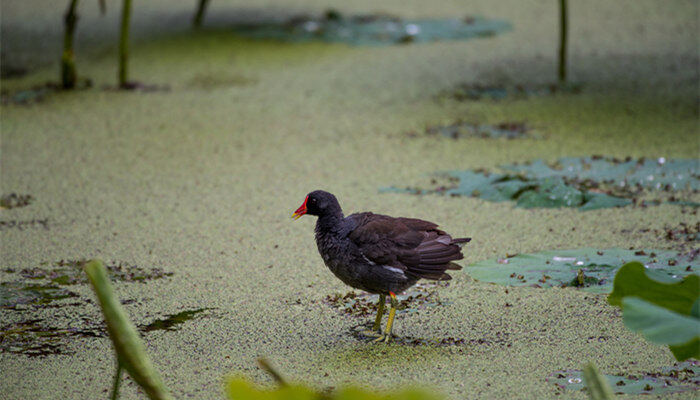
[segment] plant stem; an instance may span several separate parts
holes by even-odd
[[[194,18],[193,19],[193,26],[196,28],[200,28],[202,24],[204,16],[209,0],[199,0],[197,11]]]
[[[72,89],[76,86],[77,75],[75,63],[73,46],[75,29],[78,17],[77,16],[76,11],[78,0],[71,0],[68,8],[64,16],[65,31],[64,34],[64,47],[61,59],[61,77],[62,87],[65,89]]]
[[[286,380],[271,366],[267,360],[263,358],[259,358],[257,361],[261,368],[270,374],[277,383],[281,386],[288,386]]]
[[[123,0],[123,4],[120,35],[119,52],[119,60],[118,83],[120,88],[127,88],[128,62],[128,51],[129,29],[129,23],[131,11],[131,0]]]
[[[115,400],[118,398],[118,394],[119,388],[121,382],[122,368],[121,364],[118,360],[117,363],[117,368],[116,370],[115,377],[112,390],[112,394],[110,398],[111,400]]]
[[[560,0],[560,38],[559,55],[558,76],[560,84],[565,84],[567,79],[567,48],[568,26],[568,19],[567,0]]]

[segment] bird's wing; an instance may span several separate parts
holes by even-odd
[[[354,220],[356,227],[349,233],[348,237],[359,249],[368,260],[378,265],[397,268],[421,278],[445,280],[452,278],[444,271],[448,269],[462,269],[458,265],[451,262],[463,258],[460,244],[467,242],[468,238],[453,239],[450,235],[438,229],[436,224],[424,220],[408,218],[395,218],[378,214],[362,213],[350,215]]]

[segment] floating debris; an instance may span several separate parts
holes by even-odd
[[[604,375],[615,394],[648,394],[655,395],[700,390],[700,361],[687,361],[687,362],[677,363],[672,366],[662,368],[660,372],[650,372],[638,375],[623,374],[615,375]],[[556,371],[548,376],[547,382],[551,383],[563,390],[584,390],[583,371],[577,370]]]
[[[232,30],[241,36],[259,39],[271,39],[296,42],[311,41],[339,42],[354,45],[384,45],[431,42],[441,40],[459,40],[491,36],[512,29],[508,21],[487,19],[476,17],[468,17],[461,19],[402,19],[398,17],[384,14],[363,15],[346,17],[334,10],[328,10],[324,16],[316,17],[308,15],[297,16],[285,21],[263,21],[232,26]]]
[[[5,90],[0,93],[0,103],[4,105],[10,104],[23,105],[31,105],[41,103],[52,94],[63,90],[60,84],[55,82],[46,82],[45,84],[32,86],[31,88],[19,90],[11,93]],[[75,90],[84,90],[92,87],[92,81],[88,79],[79,80]]]
[[[23,194],[11,193],[0,197],[0,209],[10,209],[14,208],[25,207],[32,203],[34,199],[32,195],[28,194]]]
[[[661,281],[678,280],[700,269],[700,259],[695,252],[680,254],[671,251],[657,250],[629,250],[614,248],[601,250],[589,248],[580,249],[548,251],[528,254],[519,254],[507,257],[508,263],[501,262],[502,258],[478,262],[464,267],[465,271],[472,277],[478,280],[512,286],[528,286],[541,288],[556,287],[576,287],[590,292],[601,293],[609,293],[612,289],[613,279],[619,268],[626,263],[637,260],[646,266],[649,276]]]
[[[49,230],[49,221],[47,217],[43,219],[19,220],[4,220],[0,221],[0,231],[12,229],[16,229],[21,231],[26,229],[43,227],[45,230]]]
[[[256,84],[259,80],[240,75],[223,73],[219,74],[199,74],[192,77],[187,83],[188,88],[199,89],[207,91],[224,88],[248,86]]]
[[[538,137],[532,132],[532,128],[523,122],[505,122],[494,125],[482,124],[477,124],[466,122],[457,122],[450,125],[442,126],[433,126],[426,129],[427,135],[441,135],[448,138],[455,139],[470,137],[476,138],[493,139],[498,139],[503,138],[508,139],[531,138]]]
[[[341,313],[357,317],[368,317],[376,314],[379,295],[363,292],[359,294],[353,291],[343,294],[338,293],[326,296],[324,303],[331,306]],[[425,282],[427,283],[419,283],[410,288],[406,291],[396,296],[399,303],[396,313],[409,313],[416,312],[427,307],[449,304],[448,302],[442,301],[439,297],[437,290],[433,290],[439,285],[436,283]],[[440,286],[448,286],[450,283],[441,283]]]

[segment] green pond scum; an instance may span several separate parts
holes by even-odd
[[[480,171],[515,176],[519,173],[498,168],[540,159],[548,168],[560,159],[605,154],[605,159],[665,161],[697,158],[697,60],[698,4],[694,1],[623,0],[611,2],[576,2],[570,13],[569,79],[581,83],[581,90],[463,101],[444,94],[464,83],[483,86],[536,88],[556,79],[557,1],[381,2],[358,0],[335,4],[342,16],[388,13],[404,21],[480,15],[512,24],[511,31],[477,39],[366,46],[334,42],[246,38],[234,32],[234,26],[266,16],[283,23],[296,15],[322,15],[329,5],[315,1],[213,2],[200,30],[191,30],[194,2],[133,2],[129,79],[170,89],[115,91],[119,5],[101,15],[97,2],[80,2],[75,53],[79,81],[90,78],[92,87],[73,91],[47,89],[46,82],[58,82],[63,7],[48,7],[41,1],[2,2],[2,70],[24,69],[27,73],[2,76],[1,194],[32,195],[30,205],[0,210],[0,282],[45,285],[77,294],[40,307],[29,303],[2,310],[2,329],[41,319],[25,330],[91,330],[103,320],[91,289],[54,261],[90,257],[125,261],[151,275],[154,266],[174,275],[141,283],[113,280],[114,289],[136,327],[185,311],[212,307],[172,330],[143,333],[146,350],[175,398],[222,398],[225,377],[240,375],[269,386],[272,380],[254,365],[257,357],[266,357],[291,382],[304,382],[316,391],[355,382],[378,390],[417,385],[450,399],[485,398],[587,399],[584,391],[562,389],[545,381],[553,371],[579,370],[590,361],[606,374],[643,376],[675,363],[668,345],[654,344],[625,326],[621,310],[607,303],[605,294],[572,287],[505,286],[471,278],[470,263],[561,249],[641,249],[685,254],[698,245],[693,235],[698,208],[670,203],[672,195],[681,201],[700,202],[697,192],[646,189],[630,198],[604,194],[638,204],[579,212],[578,207],[513,207],[515,200],[493,202],[470,196],[376,194],[381,185],[405,185],[428,190],[457,185],[459,180],[426,175],[433,171]],[[348,213],[366,211],[435,221],[447,232],[472,237],[450,285],[439,290],[441,305],[412,300],[397,318],[395,343],[377,347],[355,334],[371,318],[345,313],[349,297],[333,307],[325,298],[350,291],[326,269],[313,242],[313,221],[288,219],[305,194],[319,188],[335,193]],[[60,353],[37,357],[0,350],[0,392],[5,399],[106,398],[114,376],[114,351],[106,337],[70,335]],[[542,137],[494,140],[466,135],[454,140],[423,134],[427,126],[450,126],[455,120],[493,126],[506,122],[524,122]],[[126,377],[119,398],[142,399],[144,394]],[[695,398],[698,390],[664,394],[669,399]],[[578,270],[572,267],[564,283],[578,279]],[[355,299],[361,307],[367,295],[357,291]],[[583,271],[584,284],[597,276]]]

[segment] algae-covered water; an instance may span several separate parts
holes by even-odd
[[[579,1],[571,6],[570,80],[582,84],[582,91],[504,100],[458,101],[444,94],[463,83],[547,85],[555,79],[557,12],[554,2],[476,1],[463,4],[407,1],[342,3],[342,13],[384,12],[408,18],[481,16],[511,21],[512,30],[489,38],[368,48],[315,42],[289,43],[236,37],[226,26],[260,14],[323,13],[328,4],[314,0],[294,2],[213,1],[204,30],[194,33],[188,28],[193,5],[159,1],[135,4],[130,77],[160,90],[124,92],[102,87],[115,84],[118,5],[109,3],[106,16],[100,16],[95,1],[81,4],[77,59],[79,76],[91,78],[94,87],[70,93],[49,91],[38,103],[2,105],[1,194],[32,201],[0,210],[0,280],[15,291],[24,281],[50,287],[67,296],[41,303],[2,304],[3,340],[15,340],[23,330],[46,336],[61,350],[40,355],[0,351],[0,394],[7,399],[107,398],[115,362],[110,342],[101,332],[101,315],[86,283],[47,280],[72,260],[96,257],[159,279],[115,279],[115,288],[136,326],[147,327],[180,315],[176,329],[150,329],[143,334],[147,349],[176,398],[222,398],[222,377],[242,373],[263,384],[272,380],[256,367],[255,358],[264,356],[286,376],[323,388],[353,382],[382,388],[418,384],[436,388],[450,398],[587,398],[583,391],[564,391],[546,380],[551,374],[595,363],[603,373],[647,375],[673,364],[672,353],[625,329],[618,309],[607,305],[605,295],[568,288],[506,287],[471,279],[466,272],[455,272],[449,286],[438,288],[439,303],[398,314],[394,332],[405,339],[389,345],[374,345],[358,338],[354,331],[374,317],[342,312],[327,297],[350,291],[324,267],[313,240],[313,216],[293,222],[289,217],[312,189],[335,192],[346,212],[367,211],[430,219],[454,235],[473,237],[465,249],[464,265],[509,254],[576,248],[679,249],[678,226],[697,222],[697,208],[668,204],[579,211],[571,208],[525,209],[470,197],[381,193],[378,188],[406,182],[428,184],[433,171],[479,169],[538,159],[547,161],[600,154],[620,158],[698,158],[698,2],[689,1]],[[58,77],[61,7],[39,0],[2,4],[2,63],[29,67],[23,77],[1,80],[5,98]],[[517,139],[452,138],[423,134],[428,126],[455,124],[456,120],[478,124],[527,123],[540,137]],[[125,378],[122,398],[141,398],[133,382]],[[692,398],[698,392],[668,394],[671,398]]]

